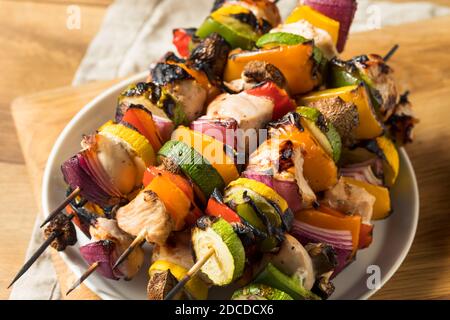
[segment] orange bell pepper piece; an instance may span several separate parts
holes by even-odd
[[[168,212],[171,216],[174,221],[175,225],[174,231],[178,231],[184,228],[185,220],[188,215],[190,211],[191,205],[191,201],[181,189],[177,185],[174,181],[171,180],[167,174],[159,174],[155,176],[147,186],[146,189],[155,192],[164,204]]]
[[[294,145],[294,147],[300,146],[303,151],[304,162],[303,167],[303,173],[305,178],[314,192],[324,191],[337,183],[337,168],[333,160],[320,145],[307,128],[305,126],[303,131],[299,130],[296,126],[291,125],[277,135],[276,138],[284,140],[290,140]]]
[[[264,61],[273,64],[282,72],[286,79],[291,94],[295,95],[308,92],[320,83],[320,78],[313,75],[313,68],[315,63],[313,57],[313,42],[306,42],[298,45],[288,45],[267,49],[261,49],[253,51],[244,51],[240,49],[236,49],[230,52],[224,74],[224,81],[230,82],[230,81],[241,78],[241,74],[246,64],[251,61]]]
[[[144,173],[143,182],[145,188],[156,176],[160,175],[164,175],[177,185],[178,189],[179,187],[191,201],[194,201],[194,194],[192,184],[188,180],[177,174],[172,173],[168,171],[152,166],[149,166]]]
[[[361,216],[357,215],[347,216],[348,215],[336,216],[335,213],[331,214],[329,213],[318,211],[322,208],[319,208],[319,210],[303,210],[295,213],[295,218],[299,221],[316,227],[333,230],[347,230],[351,232],[352,237],[353,255],[355,254],[359,246],[359,242],[361,225]]]

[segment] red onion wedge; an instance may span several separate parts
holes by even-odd
[[[330,245],[335,250],[338,264],[334,270],[333,277],[337,275],[341,271],[352,261],[352,255],[353,249],[351,232],[348,230],[333,230],[316,227],[294,220],[290,233],[293,236],[304,245],[311,243],[325,243]]]
[[[235,131],[238,126],[236,120],[231,118],[217,119],[213,119],[205,117],[201,117],[191,123],[190,129],[197,131],[210,136],[223,143],[231,147],[236,151],[236,138]]]
[[[102,240],[92,243],[88,244],[84,246],[80,247],[80,252],[82,256],[86,261],[90,265],[98,261],[99,265],[97,270],[100,274],[106,278],[110,279],[117,280],[123,275],[114,269],[113,271],[113,266],[115,262],[113,258],[114,247],[115,245],[112,241],[106,240]]]
[[[243,177],[255,180],[263,183],[272,188],[281,196],[287,201],[289,207],[294,213],[302,209],[302,199],[296,182],[287,180],[279,180],[275,178],[270,174],[262,172],[250,171],[244,171],[242,174]]]
[[[381,180],[377,177],[376,177],[371,168],[370,165],[364,165],[362,166],[344,167],[340,169],[340,172],[342,176],[349,177],[354,179],[357,180],[378,186],[382,186],[383,184]]]
[[[69,186],[73,189],[79,187],[81,190],[81,195],[88,200],[98,204],[101,206],[105,206],[109,205],[110,196],[98,186],[89,173],[84,170],[79,161],[79,157],[77,155],[67,160],[61,165],[61,169],[64,179]]]
[[[152,115],[155,125],[158,130],[159,135],[163,143],[169,140],[174,129],[174,123],[170,119],[157,116],[156,115]]]
[[[303,4],[307,5],[316,10],[340,23],[339,34],[337,46],[337,50],[340,52],[344,51],[345,44],[348,36],[349,30],[353,20],[355,13],[357,9],[357,0],[302,0]]]
[[[110,181],[109,177],[101,166],[97,161],[95,152],[88,150],[84,150],[77,155],[79,159],[80,164],[86,172],[90,174],[92,178],[101,189],[111,196],[121,197],[121,195],[116,188]]]

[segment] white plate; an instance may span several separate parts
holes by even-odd
[[[373,243],[369,248],[358,252],[357,259],[334,279],[336,290],[331,299],[367,299],[381,286],[389,280],[405,258],[414,238],[419,214],[419,200],[417,184],[413,168],[405,151],[400,148],[400,171],[398,179],[391,193],[393,213],[389,218],[375,223]],[[59,136],[49,156],[43,177],[42,198],[43,211],[45,216],[63,200],[65,195],[65,186],[60,169],[60,164],[79,150],[80,140],[83,134],[92,132],[107,120],[113,119],[118,95],[129,84],[144,80],[146,76],[146,72],[134,76],[112,87],[101,94],[89,103],[72,119]],[[95,273],[84,282],[89,288],[103,299],[146,299],[147,270],[143,267],[139,274],[130,282],[108,280]],[[79,246],[88,243],[88,239],[81,232],[77,231],[78,241],[77,245],[67,248],[61,255],[64,261],[78,277],[86,270],[87,265],[79,254]],[[377,265],[381,273],[378,288],[368,287],[367,282],[372,272],[368,272],[368,266]]]

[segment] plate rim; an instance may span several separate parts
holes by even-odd
[[[111,96],[114,92],[126,87],[131,83],[144,80],[147,74],[147,70],[129,77],[106,89],[90,101],[82,108],[80,109],[59,134],[52,147],[45,165],[41,187],[41,206],[44,217],[47,217],[50,211],[49,204],[50,185],[52,166],[50,165],[54,162],[60,148],[68,133],[77,122],[92,108],[103,100]],[[412,230],[402,251],[388,272],[382,278],[379,287],[370,290],[356,299],[365,300],[369,298],[382,288],[392,277],[397,271],[404,261],[410,250],[416,234],[419,218],[420,202],[419,191],[415,171],[410,159],[405,149],[401,146],[398,150],[404,160],[407,169],[411,174],[414,201]],[[113,297],[99,289],[94,283],[87,279],[83,284],[87,287],[103,300],[108,300],[113,299]],[[60,257],[68,267],[77,277],[81,277],[81,273],[65,252],[59,252]]]

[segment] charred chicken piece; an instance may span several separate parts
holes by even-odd
[[[137,195],[129,204],[120,208],[117,212],[116,217],[119,228],[133,236],[138,236],[141,231],[145,229],[145,238],[147,242],[158,244],[164,244],[172,231],[175,224],[167,211],[162,201],[158,198],[157,194],[149,190],[144,190]]]
[[[58,251],[63,251],[68,246],[74,245],[77,241],[76,231],[74,225],[66,214],[60,213],[52,220],[50,222],[44,231],[44,235],[46,239],[56,232],[57,236],[51,243],[51,246]]]
[[[409,91],[407,91],[401,95],[399,101],[396,105],[393,112],[386,122],[390,133],[394,141],[401,145],[413,142],[413,128],[419,121],[414,115],[411,104],[408,99]]]
[[[168,94],[169,95],[173,96],[171,104],[163,105],[163,108],[167,115],[177,124],[186,124],[197,118],[202,114],[208,95],[207,90],[190,74],[179,65],[171,63],[159,62],[150,70],[150,78],[149,80],[163,87]]]
[[[360,214],[362,219],[362,223],[370,224],[373,212],[373,206],[375,202],[376,198],[363,188],[352,185],[346,182],[341,178],[335,186],[329,190],[325,191],[323,200],[324,204],[339,211],[349,215]]]
[[[381,56],[374,54],[370,54],[357,57],[351,60],[359,71],[363,79],[365,79],[371,89],[376,91],[374,99],[378,100],[380,113],[383,115],[383,120],[386,120],[392,113],[395,107],[398,95],[397,90],[393,76],[393,69],[387,65]]]
[[[164,245],[159,245],[154,248],[152,255],[152,262],[159,260],[167,261],[180,266],[184,268],[189,270],[193,266],[194,262],[192,251],[190,238],[191,238],[190,231],[184,232],[173,232]]]

